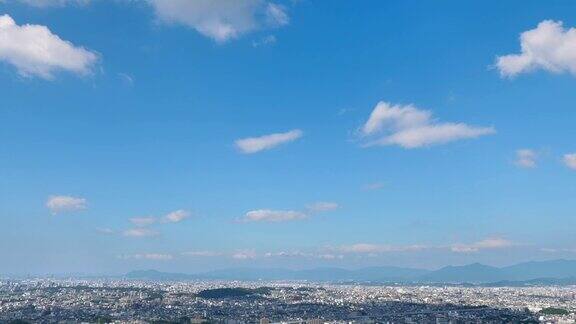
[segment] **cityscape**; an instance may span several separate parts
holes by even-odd
[[[138,281],[117,279],[53,279],[29,278],[0,281],[0,322],[61,323],[71,322],[102,323],[134,323],[138,322],[161,323],[573,323],[576,319],[576,286],[562,287],[507,287],[433,286],[327,284],[300,282],[248,282],[226,281],[162,282]]]

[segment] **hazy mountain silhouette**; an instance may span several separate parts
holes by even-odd
[[[219,279],[228,280],[299,280],[322,281],[403,281],[414,280],[424,274],[430,272],[427,270],[396,267],[372,267],[355,270],[348,270],[340,268],[319,268],[304,270],[291,270],[275,268],[234,268],[211,271],[197,274],[166,273],[153,270],[148,270],[132,271],[125,276],[131,279],[167,280]]]
[[[487,283],[507,281],[526,281],[555,282],[562,282],[554,279],[576,278],[576,260],[551,260],[549,261],[534,261],[521,263],[501,268],[483,265],[478,263],[462,266],[448,266],[431,272],[417,279],[423,282],[434,282],[457,283],[469,282],[470,283]]]
[[[576,260],[567,260],[559,259],[561,260],[543,261],[535,261],[522,263],[502,268],[502,269],[507,276],[509,280],[529,280],[537,278],[557,278],[576,277]]]
[[[433,271],[418,278],[418,281],[429,282],[463,283],[465,282],[470,283],[495,282],[496,281],[506,280],[502,270],[498,268],[480,264],[478,263],[461,266],[448,266],[435,271]]]
[[[515,282],[520,285],[541,283],[546,284],[562,284],[575,281],[576,275],[576,260],[553,260],[549,261],[527,262],[499,268],[476,263],[462,266],[449,266],[433,271],[421,269],[397,267],[373,267],[350,270],[339,268],[319,268],[304,270],[292,270],[277,268],[231,268],[195,274],[167,273],[153,270],[133,271],[127,274],[125,278],[134,279],[159,280],[184,280],[207,279],[236,280],[298,280],[321,281],[355,281],[421,283],[473,283],[478,284],[493,283],[498,284]]]

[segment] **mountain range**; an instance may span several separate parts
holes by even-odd
[[[576,284],[576,260],[551,260],[526,262],[504,267],[495,267],[477,263],[461,266],[448,266],[435,270],[398,267],[372,267],[350,270],[339,268],[317,268],[305,270],[291,270],[279,268],[233,268],[218,270],[195,274],[172,273],[153,270],[130,271],[125,277],[129,279],[154,280],[283,280],[334,281],[374,282],[391,283],[460,283],[483,284],[489,283],[510,285],[551,284]]]

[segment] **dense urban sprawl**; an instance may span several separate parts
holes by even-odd
[[[575,323],[576,319],[576,287],[476,287],[454,286],[391,286],[348,284],[319,284],[304,282],[250,282],[216,281],[161,282],[107,279],[54,279],[37,278],[0,280],[0,322],[9,322],[17,320],[36,323],[69,322],[145,322],[166,321],[170,322],[267,323],[279,322],[310,323],[342,322],[365,323],[476,323],[527,322]]]

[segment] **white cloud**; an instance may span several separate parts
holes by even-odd
[[[364,186],[363,189],[369,191],[373,191],[378,190],[384,187],[384,184],[380,182],[374,182],[376,183],[371,183]]]
[[[566,166],[572,169],[576,170],[576,153],[573,153],[569,154],[565,154],[563,158],[563,160]]]
[[[298,258],[319,259],[330,260],[337,259],[341,259],[345,257],[341,254],[325,253],[320,253],[314,252],[314,253],[299,251],[280,251],[276,252],[267,252],[262,255],[265,258]]]
[[[521,53],[502,56],[498,57],[496,64],[502,77],[513,77],[521,73],[526,73],[540,69],[555,73],[569,72],[576,75],[576,28],[565,29],[561,21],[556,22],[551,20],[545,20],[538,24],[536,28],[522,33],[520,37]]]
[[[155,11],[157,17],[161,22],[185,25],[194,29],[199,33],[216,41],[222,43],[253,31],[267,27],[275,27],[288,24],[289,20],[285,7],[263,0],[153,0],[149,0]]]
[[[147,228],[139,227],[140,228],[136,228],[125,230],[123,233],[124,236],[131,237],[150,237],[159,235],[159,233],[158,232]]]
[[[329,248],[329,250],[347,254],[361,254],[373,256],[380,254],[399,252],[416,252],[428,250],[448,250],[459,253],[468,253],[477,252],[483,250],[488,250],[501,249],[513,246],[514,243],[505,239],[497,237],[493,237],[469,244],[439,245],[422,245],[418,244],[408,245],[388,245],[364,243],[359,243],[350,245],[346,245],[335,248]]]
[[[59,195],[55,195],[49,197],[46,203],[46,207],[49,209],[52,214],[56,214],[64,212],[69,212],[83,210],[87,208],[87,199],[83,198],[68,196]]]
[[[270,210],[254,210],[246,213],[246,215],[240,221],[247,222],[279,222],[296,220],[303,219],[307,217],[304,213],[296,211]]]
[[[176,223],[181,221],[189,217],[190,215],[188,211],[180,209],[172,212],[164,216],[162,220],[166,223]]]
[[[574,248],[548,248],[544,247],[539,249],[540,252],[551,253],[558,253],[565,252],[572,253],[576,253],[576,249]]]
[[[99,227],[101,228],[96,228],[96,231],[102,234],[113,234],[116,232],[113,229],[109,228],[103,228]]]
[[[235,259],[240,260],[244,260],[253,259],[257,257],[257,254],[252,250],[244,250],[242,251],[238,251],[232,254],[232,258]]]
[[[314,256],[310,253],[308,253],[297,251],[281,251],[277,252],[268,252],[264,253],[264,257],[268,258],[272,258],[279,257],[283,258],[304,257],[309,257]]]
[[[478,127],[472,126],[462,123],[448,123],[440,122],[432,118],[431,112],[425,110],[421,110],[412,105],[395,105],[385,102],[379,102],[372,112],[368,120],[361,129],[362,136],[368,140],[366,146],[381,145],[397,145],[408,149],[441,144],[463,139],[476,138],[484,135],[495,134],[495,129],[491,127]]]
[[[255,47],[259,47],[264,46],[271,45],[275,44],[277,40],[275,36],[273,35],[270,35],[263,37],[259,40],[256,40],[252,42],[252,45]]]
[[[182,252],[182,255],[193,257],[213,257],[222,255],[222,253],[210,251],[189,251],[185,252]]]
[[[54,34],[45,26],[39,25],[17,25],[13,19],[8,15],[4,15],[0,17],[0,60],[4,61],[16,67],[20,75],[28,77],[36,76],[46,79],[52,79],[55,72],[60,71],[67,71],[82,75],[90,74],[93,66],[99,57],[94,53],[81,47],[77,47]]]
[[[16,0],[18,1],[31,6],[44,8],[45,7],[60,7],[68,5],[86,5],[92,1],[90,0]]]
[[[321,254],[317,255],[317,258],[326,260],[343,259],[344,257],[344,255],[328,254]]]
[[[144,237],[155,236],[159,235],[159,232],[152,230],[146,227],[159,223],[177,223],[189,217],[189,213],[184,210],[176,210],[160,218],[152,216],[140,217],[135,217],[128,219],[136,228],[129,229],[124,231],[123,234],[124,236],[135,237]]]
[[[339,249],[343,252],[348,253],[370,253],[379,252],[384,250],[388,250],[390,248],[387,246],[382,246],[373,244],[363,243],[357,243],[359,244],[355,244],[347,246],[343,246]]]
[[[143,253],[143,254],[121,255],[118,257],[121,259],[129,259],[144,260],[165,261],[171,260],[174,258],[173,255],[169,254],[153,253]]]
[[[157,219],[154,217],[149,216],[151,217],[138,217],[130,218],[130,222],[136,226],[141,227],[143,227],[151,225],[157,222]]]
[[[169,260],[173,259],[173,256],[169,254],[147,253],[149,254],[137,255],[134,256],[138,259],[139,258],[140,258],[152,260]]]
[[[315,203],[307,205],[305,211],[283,210],[276,210],[262,209],[249,211],[243,217],[238,220],[241,222],[280,222],[298,220],[306,218],[313,215],[315,213],[329,212],[337,209],[341,206],[334,202],[315,202]]]
[[[132,87],[134,84],[134,79],[130,74],[126,73],[119,73],[117,74],[120,80],[125,86]]]
[[[139,227],[143,227],[155,224],[159,222],[164,223],[177,223],[189,217],[190,213],[185,210],[180,209],[169,213],[159,219],[155,217],[151,216],[143,217],[135,217],[129,219],[132,224]]]
[[[404,246],[384,245],[364,243],[358,243],[356,244],[348,245],[339,247],[337,250],[343,253],[373,254],[379,253],[400,252],[404,252],[419,251],[430,248],[426,246],[420,245],[408,245]]]
[[[317,202],[307,206],[307,209],[312,212],[323,212],[332,211],[337,209],[340,207],[338,203],[332,202]]]
[[[283,26],[289,24],[289,17],[284,6],[277,4],[272,3],[268,3],[266,7],[266,14],[268,22],[271,26]]]
[[[515,164],[520,167],[527,168],[535,168],[537,164],[537,162],[538,154],[534,151],[530,149],[521,149],[516,151],[516,157]]]
[[[265,150],[271,149],[282,144],[288,143],[297,140],[303,136],[303,132],[299,129],[295,129],[284,133],[278,133],[257,137],[241,139],[235,141],[237,148],[243,153],[247,154],[251,154],[259,152]]]
[[[462,253],[470,253],[477,252],[481,250],[492,249],[500,249],[509,247],[513,245],[513,242],[502,238],[495,237],[489,238],[470,244],[456,244],[451,247],[451,252]]]
[[[554,253],[558,252],[558,249],[552,248],[540,248],[539,251],[549,253]]]

